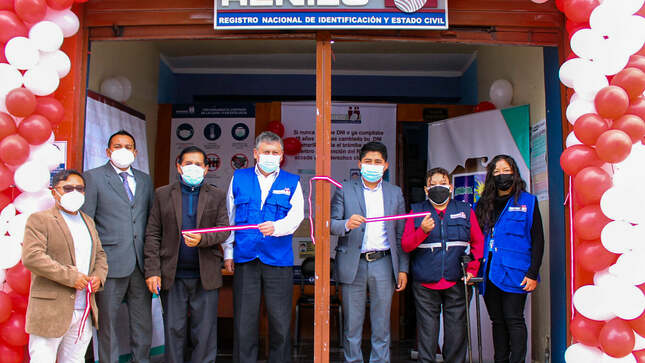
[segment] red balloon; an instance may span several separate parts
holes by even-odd
[[[31,272],[20,262],[13,267],[6,270],[6,281],[13,290],[23,295],[28,295],[31,281]]]
[[[492,102],[486,101],[482,101],[474,107],[473,111],[476,113],[477,112],[481,112],[485,111],[492,110],[496,109],[496,107]]]
[[[605,225],[612,221],[606,217],[602,212],[599,205],[595,204],[586,206],[574,213],[574,231],[580,239],[587,240],[595,240],[600,238],[601,232]]]
[[[14,12],[5,10],[0,10],[0,43],[6,44],[10,39],[20,36],[26,37],[28,33],[28,29],[27,28],[22,21],[18,18]]]
[[[634,351],[633,350],[633,355],[635,356],[637,363],[645,363],[645,348],[644,350]]]
[[[642,336],[645,336],[645,312],[643,312],[638,318],[631,320],[627,321],[633,330],[637,333]]]
[[[639,69],[644,72],[645,72],[645,56],[641,55],[632,55],[629,59],[629,61],[626,67],[634,67]]]
[[[645,135],[645,121],[639,117],[635,115],[626,114],[617,120],[611,125],[613,129],[621,130],[628,134],[632,141],[633,144],[641,140]]]
[[[39,145],[47,141],[51,135],[52,129],[50,122],[42,115],[35,114],[24,119],[20,124],[18,128],[18,133],[30,144],[35,145]]]
[[[47,4],[45,0],[15,0],[14,6],[16,14],[21,18],[24,22],[33,24],[41,21],[45,17],[47,8]]]
[[[612,186],[612,179],[610,175],[600,167],[590,166],[592,167],[587,167],[578,172],[575,177],[573,186],[579,201],[585,205],[595,203],[599,203],[604,192]]]
[[[279,121],[271,121],[267,126],[267,130],[276,134],[282,138],[284,135],[285,129],[283,124]]]
[[[8,114],[0,111],[0,141],[4,139],[4,138],[17,132],[17,128],[14,119]]]
[[[0,291],[0,324],[5,322],[10,316],[12,311],[12,304],[10,296],[7,293]]]
[[[53,126],[57,125],[63,120],[64,114],[64,108],[61,102],[55,98],[51,96],[44,97],[37,97],[37,101],[35,113],[43,116],[48,119]]]
[[[28,116],[32,114],[36,108],[36,98],[31,91],[25,88],[16,88],[8,93],[5,101],[7,110],[13,115],[17,117],[24,117]]]
[[[635,344],[635,338],[634,333],[630,326],[623,319],[616,318],[607,322],[600,331],[599,340],[603,351],[610,356],[617,358],[623,357],[631,353]]]
[[[598,6],[599,4],[598,0],[564,0],[564,12],[567,18],[573,21],[578,23],[587,22],[594,8]]]
[[[8,294],[11,299],[13,310],[20,313],[26,313],[27,308],[28,304],[28,295],[22,295],[14,291],[12,291]]]
[[[0,0],[0,10],[6,10],[13,11],[14,9],[14,0]]]
[[[51,8],[55,10],[64,10],[72,6],[74,2],[74,0],[47,0],[47,5]]]
[[[611,85],[618,86],[624,89],[627,93],[630,99],[634,99],[642,95],[645,90],[645,72],[635,67],[629,67],[624,69],[618,73],[614,76],[610,83]]]
[[[12,202],[12,198],[8,196],[3,193],[0,193],[0,211],[2,210],[8,205]]]
[[[5,190],[11,186],[13,182],[13,171],[12,171],[3,164],[0,163],[0,191],[4,191]]]
[[[574,122],[574,132],[576,137],[585,145],[593,146],[601,134],[609,129],[609,125],[607,121],[595,113],[589,113],[581,116]]]
[[[626,159],[631,151],[632,141],[629,135],[623,131],[611,129],[605,132],[599,137],[596,143],[596,151],[599,159],[609,163],[617,163]]]
[[[623,115],[629,106],[629,97],[627,93],[623,88],[616,86],[608,86],[598,91],[595,97],[594,103],[598,114],[605,118],[615,119]]]
[[[6,57],[5,52],[5,46],[4,44],[0,44],[0,63],[9,63]]]
[[[632,101],[629,107],[626,112],[628,114],[636,115],[640,117],[641,119],[645,120],[645,96],[640,96]]]
[[[587,318],[579,314],[576,314],[570,323],[570,329],[572,337],[581,343],[590,346],[598,346],[600,343],[598,338],[600,331],[604,325],[604,321],[595,321]]]
[[[584,145],[573,145],[573,146],[566,148],[561,155],[560,164],[563,170],[567,175],[574,176],[581,170],[589,166],[601,166],[605,163],[598,158],[596,151],[591,147]]]
[[[17,347],[21,347],[27,344],[29,337],[25,330],[25,315],[21,313],[14,312],[3,324],[0,324],[0,336],[5,343],[12,346]]]
[[[567,32],[570,38],[576,31],[577,31],[581,29],[590,28],[590,24],[588,22],[578,23],[572,21],[568,19],[567,18],[565,25]]]
[[[564,12],[564,0],[555,0],[555,4],[557,9],[561,12]]]
[[[0,363],[22,363],[24,360],[24,348],[20,347],[14,347],[4,344],[0,341]]]
[[[6,137],[0,142],[0,161],[1,161],[7,164],[16,166],[24,163],[27,159],[30,151],[29,146],[27,142],[22,136],[14,134]]]
[[[301,151],[302,147],[300,140],[294,137],[288,137],[290,138],[286,138],[283,140],[284,146],[284,150],[285,154],[290,155],[296,155]]]
[[[576,247],[575,256],[577,262],[584,270],[595,272],[600,271],[614,264],[620,255],[609,252],[605,249],[600,240],[595,240],[593,241],[585,241]]]

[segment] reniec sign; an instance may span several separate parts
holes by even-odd
[[[426,29],[448,29],[447,0],[215,0],[214,29]]]

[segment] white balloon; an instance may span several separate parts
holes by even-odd
[[[585,73],[588,73],[589,70],[593,69],[593,64],[589,61],[585,59],[581,58],[574,58],[569,60],[568,60],[562,64],[559,70],[559,77],[562,83],[569,88],[573,88],[574,84],[574,80],[580,77]]]
[[[577,31],[572,35],[570,43],[572,51],[579,57],[587,59],[594,59],[598,53],[600,47],[603,40],[602,34],[592,29],[586,28]]]
[[[603,6],[608,6],[615,9],[618,12],[626,14],[631,15],[637,12],[644,4],[645,0],[604,0],[602,3]]]
[[[615,284],[620,282],[619,278],[609,272],[609,268],[599,271],[594,274],[593,281],[595,285],[602,288],[606,287],[610,287]]]
[[[122,103],[123,102],[127,101],[131,96],[132,92],[132,85],[130,81],[127,77],[123,76],[118,76],[113,78],[117,79],[121,84],[123,89],[124,94]]]
[[[615,317],[613,310],[609,304],[609,300],[602,288],[592,285],[585,285],[576,290],[573,297],[573,303],[576,310],[585,317],[593,320],[602,321],[609,320]]]
[[[9,237],[5,236],[0,236],[0,251],[3,251],[0,254],[0,269],[7,269],[12,267],[16,265],[20,260],[22,252],[22,248],[20,243]]]
[[[44,52],[51,52],[59,49],[63,42],[63,33],[60,27],[56,24],[50,21],[42,21],[32,26],[29,32],[29,38],[34,42],[38,49]]]
[[[645,223],[642,223],[635,226],[634,225],[635,233],[638,237],[636,241],[632,244],[632,251],[633,251],[637,253],[645,253]]]
[[[9,221],[14,218],[16,214],[16,210],[14,205],[11,203],[5,207],[0,214],[0,236],[3,236],[8,231],[9,225]]]
[[[571,146],[576,145],[582,144],[582,142],[578,139],[573,131],[571,132],[570,132],[566,139],[566,146],[567,148]]]
[[[44,20],[53,22],[59,26],[63,33],[64,37],[69,37],[74,35],[79,30],[80,24],[79,20],[75,13],[68,9],[67,10],[57,11],[52,9],[48,7]]]
[[[579,98],[574,102],[570,102],[567,107],[566,114],[567,119],[573,126],[576,120],[581,116],[588,113],[597,113],[595,106],[593,101],[589,101],[585,99]]]
[[[505,108],[510,105],[512,100],[513,94],[513,88],[512,84],[508,81],[504,79],[499,79],[494,81],[490,88],[489,93],[490,99],[493,104],[499,109]]]
[[[596,347],[588,346],[580,343],[576,343],[568,347],[565,353],[565,363],[598,363],[603,353]]]
[[[62,151],[56,146],[50,142],[43,143],[45,144],[34,146],[30,146],[30,152],[29,156],[28,161],[37,161],[42,163],[46,165],[49,171],[52,171],[60,166],[60,164],[64,162],[64,156]]]
[[[5,47],[5,56],[10,64],[21,70],[31,69],[38,63],[39,57],[38,49],[35,42],[30,39],[23,37],[15,37],[8,41]]]
[[[593,72],[589,73],[585,76],[578,78],[574,80],[574,87],[575,92],[579,94],[581,98],[591,101],[593,101],[597,92],[603,88],[608,86],[609,84],[608,80],[602,72],[598,67],[594,65]]]
[[[644,337],[640,335],[636,332],[634,332],[635,338],[635,345],[633,349],[633,351],[636,351],[645,349],[645,337]]]
[[[621,255],[615,264],[609,267],[609,272],[623,281],[632,285],[640,285],[645,283],[645,270],[642,266],[645,259],[645,252],[630,251]]]
[[[24,76],[24,82],[25,88],[29,89],[33,93],[38,96],[44,96],[49,95],[57,89],[59,85],[59,77],[57,71],[53,68],[38,65],[35,67],[27,71]]]
[[[602,363],[637,363],[635,356],[633,354],[629,354],[625,356],[620,358],[616,358],[608,355],[606,353],[602,353],[602,355],[599,361],[597,362]]]
[[[56,50],[51,52],[41,52],[41,56],[39,64],[45,67],[51,68],[55,69],[57,73],[59,78],[65,77],[69,72],[71,68],[71,63],[69,58],[62,50]]]
[[[4,98],[10,90],[21,87],[23,83],[23,77],[19,70],[15,67],[9,64],[5,63],[0,63],[0,98]],[[5,102],[2,102],[3,107]]]
[[[55,200],[51,194],[50,190],[46,189],[39,192],[32,193],[24,192],[19,195],[14,201],[16,208],[22,213],[32,213],[42,211],[50,208],[55,205]]]
[[[610,3],[604,3],[594,8],[590,16],[589,21],[591,28],[603,34],[606,34],[614,29],[620,24],[624,24],[624,19],[631,15],[621,11],[619,7],[614,6]]]
[[[0,286],[4,284],[6,275],[6,273],[5,269],[1,269],[0,267]]]
[[[601,198],[600,205],[603,214],[609,218],[618,221],[624,221],[636,223],[643,220],[644,212],[642,206],[645,205],[645,196],[640,195],[638,190],[634,187],[634,182],[632,179],[631,184],[621,183],[613,186],[606,191]],[[613,182],[619,181],[622,177],[618,177],[618,172],[615,172]]]
[[[601,236],[601,241],[604,247],[610,252],[618,254],[629,252],[632,248],[633,242],[639,238],[635,233],[636,232],[633,226],[626,222],[620,220],[616,220],[609,223],[602,229]]]
[[[44,164],[39,161],[27,161],[16,169],[14,176],[15,185],[23,192],[37,192],[48,188],[49,184],[50,176],[49,170]]]
[[[602,287],[608,294],[612,310],[617,317],[626,320],[631,320],[640,316],[645,310],[645,296],[641,290],[637,287],[626,283],[621,280],[616,284],[612,286]]]
[[[604,75],[614,75],[624,69],[629,61],[630,55],[634,53],[627,51],[622,45],[612,41],[608,44],[600,54],[595,57],[594,61]]]
[[[101,84],[100,88],[100,92],[104,95],[113,99],[120,102],[123,102],[125,94],[122,83],[115,78],[111,77],[104,80]]]

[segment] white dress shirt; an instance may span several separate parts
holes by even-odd
[[[92,246],[92,239],[88,228],[81,216],[80,212],[75,215],[69,214],[61,210],[61,214],[69,229],[73,239],[76,267],[79,272],[89,276],[90,261]],[[84,310],[86,306],[86,289],[76,291],[75,309],[80,310]]]
[[[296,189],[293,194],[290,201],[292,206],[288,213],[284,218],[274,222],[274,232],[271,236],[278,237],[293,234],[299,226],[304,218],[304,198],[300,182],[298,182]],[[279,174],[280,168],[267,176],[263,176],[256,165],[255,170],[261,190],[261,208],[263,207],[272,186]],[[235,207],[233,189],[233,177],[231,180],[228,191],[227,204],[230,226],[235,225]],[[222,244],[224,255],[224,259],[233,259],[233,244],[235,231],[232,231],[229,238]]]
[[[365,230],[361,250],[362,253],[375,251],[390,250],[390,245],[387,236],[385,225],[385,222],[374,222],[365,224]],[[373,189],[368,188],[361,178],[366,209],[366,218],[380,217],[384,217],[384,207],[382,181]]]
[[[131,167],[130,167],[125,171],[127,174],[127,181],[133,196],[135,195],[136,189],[136,181]],[[122,175],[120,175],[123,171],[110,162],[110,164],[114,169],[119,177],[120,179]]]

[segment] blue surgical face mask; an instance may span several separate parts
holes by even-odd
[[[361,164],[361,174],[364,179],[368,182],[376,182],[382,179],[384,171],[384,165]]]
[[[204,169],[196,165],[186,165],[181,167],[182,172],[181,176],[183,180],[187,185],[195,187],[201,184],[204,178]]]
[[[259,156],[258,165],[264,172],[268,173],[272,173],[278,169],[280,163],[281,155],[260,154]]]

